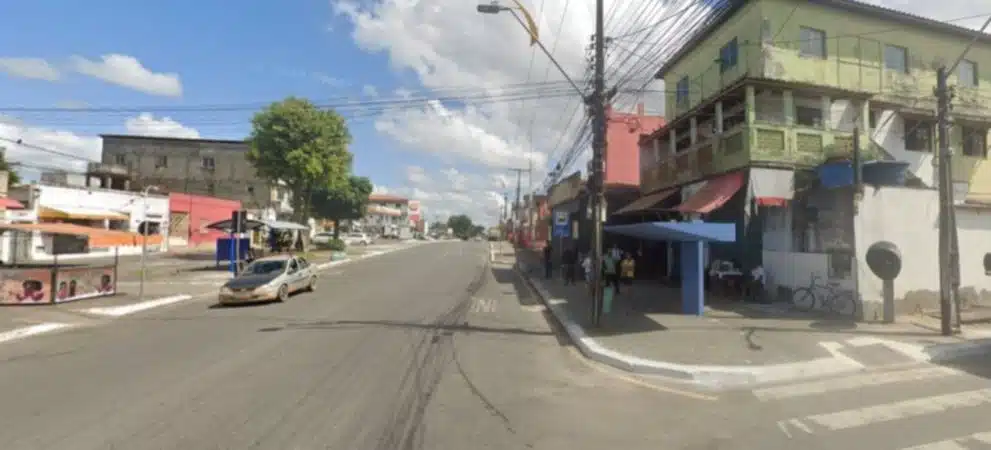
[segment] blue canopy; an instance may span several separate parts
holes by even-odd
[[[700,241],[735,242],[736,232],[736,225],[732,223],[720,223],[696,221],[690,222],[663,222],[659,221],[633,224],[604,226],[604,230],[607,232],[634,237],[647,240],[660,241],[678,241],[683,242]]]

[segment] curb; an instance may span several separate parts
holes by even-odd
[[[666,377],[672,380],[714,390],[737,388],[805,379],[866,372],[868,367],[843,355],[834,353],[833,356],[789,363],[755,366],[736,366],[690,365],[651,360],[623,353],[607,348],[586,334],[584,329],[572,320],[562,306],[563,300],[555,300],[540,283],[527,275],[518,262],[515,266],[518,273],[535,291],[574,344],[585,357],[623,371],[640,374]],[[948,349],[940,353],[946,357],[959,354]],[[977,350],[967,348],[972,352]]]

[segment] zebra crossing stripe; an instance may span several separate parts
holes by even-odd
[[[916,369],[876,373],[861,374],[833,379],[822,380],[756,389],[751,392],[761,401],[779,400],[798,397],[816,395],[836,391],[857,389],[872,386],[876,386],[907,382],[927,380],[950,376],[961,375],[960,371],[947,367],[926,367]]]
[[[964,444],[968,441],[975,443],[980,443],[986,445],[991,445],[991,431],[985,431],[971,434],[966,436],[915,446],[902,449],[905,450],[969,450],[973,448]]]

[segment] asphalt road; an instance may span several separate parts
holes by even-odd
[[[212,309],[210,302],[196,301],[0,345],[0,447],[4,449],[274,449],[550,449],[790,449],[794,448],[895,449],[991,429],[986,380],[974,366],[940,375],[903,375],[887,384],[863,387],[884,377],[845,383],[860,390],[802,384],[771,390],[710,395],[651,379],[626,376],[581,359],[553,330],[536,300],[508,267],[489,264],[487,246],[474,242],[431,243],[324,271],[316,293],[296,296],[287,303]],[[939,394],[944,397],[914,405],[887,404]],[[887,409],[857,410],[872,405],[887,405]],[[949,392],[971,392],[952,397]]]

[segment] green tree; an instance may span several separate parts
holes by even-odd
[[[334,111],[320,109],[306,99],[290,97],[280,102],[275,102],[254,115],[249,140],[251,147],[247,156],[261,177],[273,182],[284,181],[292,193],[291,202],[297,219],[304,220],[311,215],[311,199],[316,191],[347,192],[352,156],[348,149],[351,137],[344,119]]]
[[[449,217],[447,225],[452,231],[455,236],[464,239],[470,237],[474,227],[472,220],[466,215],[456,215]]]
[[[11,166],[6,159],[6,148],[0,146],[0,171],[6,171],[8,174],[8,189],[16,185],[20,184],[21,180],[19,175]]]
[[[367,177],[349,176],[345,189],[331,189],[324,187],[318,189],[313,192],[310,202],[315,216],[322,219],[334,221],[334,239],[339,239],[340,221],[347,220],[357,220],[364,216],[369,196],[374,188],[371,182]]]

